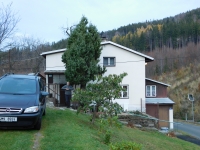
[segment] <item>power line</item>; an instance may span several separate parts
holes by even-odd
[[[35,59],[40,57],[39,55],[38,57],[28,58],[29,59],[17,60],[12,60],[15,62],[19,61],[23,61]]]

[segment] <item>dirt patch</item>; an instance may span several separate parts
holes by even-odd
[[[40,142],[41,138],[43,138],[42,134],[40,132],[36,132],[38,133],[35,133],[34,138],[34,143],[32,149],[35,150],[39,150]]]
[[[200,145],[200,139],[195,138],[187,135],[177,135],[177,138],[190,142],[195,144]]]

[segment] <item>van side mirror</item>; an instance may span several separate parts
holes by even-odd
[[[49,94],[49,93],[44,91],[41,91],[41,95],[44,96],[50,95]]]

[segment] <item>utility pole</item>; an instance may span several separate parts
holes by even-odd
[[[192,109],[193,121],[194,123],[194,111],[193,102],[195,101],[192,101]]]
[[[192,103],[192,111],[193,121],[194,123],[194,107],[193,109],[194,105],[193,107],[194,98],[192,94],[188,94],[188,98]]]

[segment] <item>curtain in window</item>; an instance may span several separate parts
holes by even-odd
[[[156,86],[152,86],[152,96],[156,96],[155,87]]]
[[[103,65],[108,65],[108,58],[103,58]]]
[[[150,93],[150,86],[146,86],[146,96],[151,96]]]
[[[110,58],[110,65],[115,65],[114,58]]]

